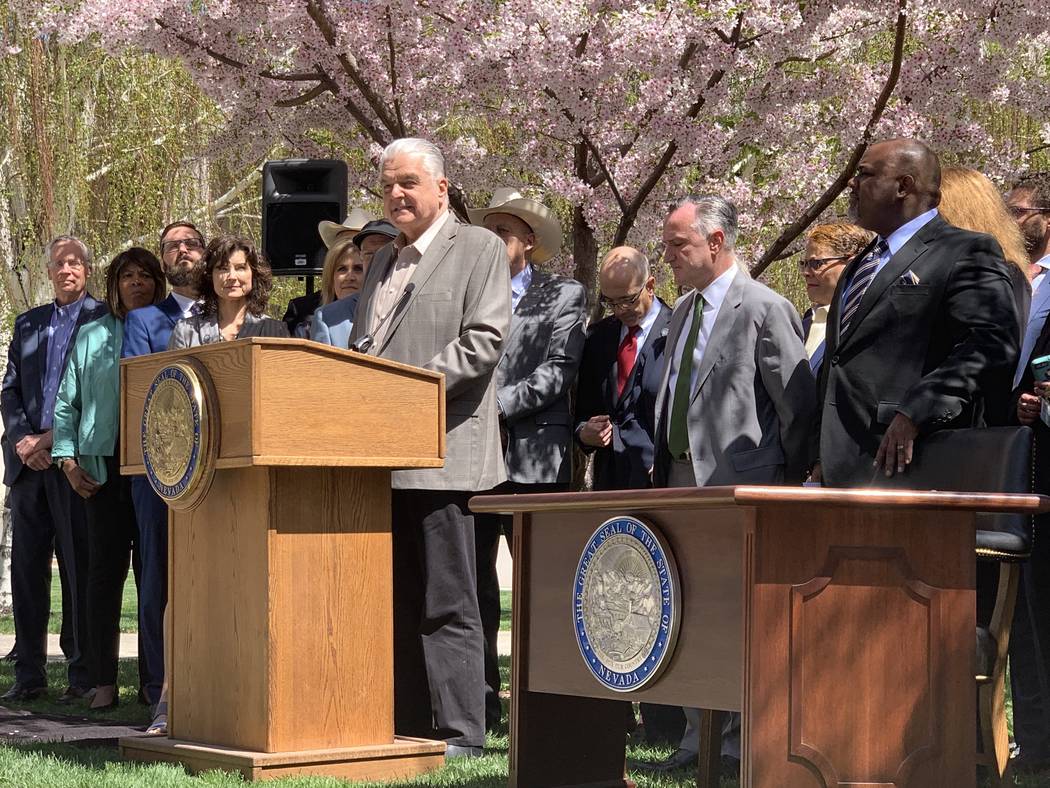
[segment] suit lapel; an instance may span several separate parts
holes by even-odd
[[[551,275],[538,271],[534,266],[531,283],[519,301],[517,307],[513,309],[511,324],[504,347],[509,348],[515,335],[526,321],[526,317],[530,314],[536,304],[540,302],[544,290],[551,281]],[[507,358],[507,353],[503,352],[503,359]]]
[[[634,365],[625,385],[622,393],[616,400],[617,407],[625,401],[635,387],[639,378],[644,372],[647,359],[652,357],[652,348],[657,341],[666,335],[670,313],[670,309],[661,303],[658,314],[643,345],[638,348]],[[617,368],[619,341],[616,346],[611,378],[612,384],[610,391],[616,393],[617,377]]]
[[[169,294],[167,298],[159,305],[161,312],[166,316],[173,326],[182,316],[182,309],[173,294]]]
[[[407,303],[394,318],[386,330],[381,347],[375,350],[376,355],[380,354],[392,339],[404,317],[411,309],[420,292],[451,248],[458,229],[458,223],[455,217],[450,213],[441,229],[432,241],[418,263],[409,280],[415,286]]]
[[[915,233],[907,243],[894,254],[870,284],[863,296],[846,332],[841,337],[839,345],[844,344],[863,323],[864,319],[888,288],[900,278],[928,249],[927,241],[932,239],[943,220],[936,216]]]
[[[721,357],[721,350],[734,325],[740,314],[738,309],[742,302],[746,278],[738,272],[732,282],[720,307],[705,348],[698,371],[696,388],[691,393],[690,402],[694,401],[716,363]]]

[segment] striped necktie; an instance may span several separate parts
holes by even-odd
[[[881,257],[888,251],[888,246],[884,239],[880,239],[873,249],[861,261],[853,275],[852,279],[843,296],[840,324],[842,334],[847,330],[852,319],[855,314],[866,291],[877,274]]]

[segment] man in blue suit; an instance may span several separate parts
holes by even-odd
[[[638,489],[651,487],[650,470],[653,464],[655,409],[671,309],[655,296],[655,281],[644,253],[631,247],[618,247],[609,252],[599,268],[600,301],[613,313],[593,326],[585,342],[578,380],[574,434],[583,451],[594,454],[593,485],[594,490]],[[641,704],[646,738],[651,742],[679,740],[686,721],[680,708]],[[633,714],[627,706],[628,726],[634,725]]]
[[[9,485],[12,516],[12,591],[17,644],[14,685],[1,697],[5,701],[31,700],[46,690],[46,637],[50,606],[51,554],[56,551],[71,610],[63,612],[72,625],[72,645],[68,652],[68,687],[58,701],[67,702],[87,696],[93,686],[87,659],[86,594],[88,563],[86,526],[83,503],[51,460],[52,422],[58,388],[67,359],[80,326],[106,313],[106,306],[87,293],[86,285],[91,265],[91,254],[82,240],[62,235],[47,246],[47,272],[56,296],[53,302],[32,309],[17,317],[8,354],[8,363],[0,394],[0,404],[4,425],[3,447],[5,463],[4,483]]]
[[[145,476],[132,479],[132,497],[140,535],[141,575],[139,593],[139,622],[142,651],[139,657],[146,680],[144,688],[145,698],[152,706],[159,702],[164,675],[163,646],[163,617],[167,599],[167,505],[156,495]],[[169,224],[161,234],[160,249],[165,275],[173,291],[159,304],[141,308],[128,313],[125,323],[122,357],[135,357],[167,350],[171,333],[178,320],[192,315],[197,307],[198,280],[203,264],[205,238],[192,223],[182,221]]]
[[[611,250],[602,263],[599,274],[601,300],[613,313],[593,326],[586,341],[578,379],[575,435],[584,451],[594,455],[594,490],[637,489],[651,487],[650,472],[653,462],[655,407],[671,309],[655,296],[655,282],[644,254],[629,246]]]

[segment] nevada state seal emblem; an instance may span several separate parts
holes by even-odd
[[[668,546],[658,531],[635,517],[619,516],[605,521],[591,536],[579,561],[573,589],[573,612],[575,633],[584,662],[597,680],[609,689],[620,692],[637,690],[656,679],[672,654],[677,638],[680,616],[680,594],[676,564]]]
[[[215,446],[212,425],[215,408],[214,399],[207,370],[195,359],[184,359],[162,368],[155,377],[145,399],[141,429],[142,453],[147,478],[158,495],[174,508],[183,509],[193,507],[208,489],[214,469]]]

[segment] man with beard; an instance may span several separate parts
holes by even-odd
[[[851,262],[841,276],[829,311],[825,358],[820,375],[817,441],[813,478],[831,486],[868,486],[879,478],[907,472],[916,441],[936,430],[983,426],[982,398],[1006,401],[1018,353],[1016,306],[1000,245],[990,236],[957,229],[939,217],[940,167],[937,156],[926,144],[914,139],[894,139],[873,144],[866,151],[850,184],[850,205],[857,224],[877,234],[875,241]]]
[[[139,592],[140,670],[145,679],[140,698],[152,705],[159,704],[164,675],[163,620],[167,597],[167,506],[154,491],[145,476],[132,479],[132,496],[140,535],[141,575]],[[199,273],[203,264],[205,238],[194,225],[184,220],[167,225],[161,234],[160,248],[163,267],[172,291],[163,302],[129,312],[125,322],[122,358],[134,357],[167,350],[170,336],[177,321],[193,314],[197,307]]]

